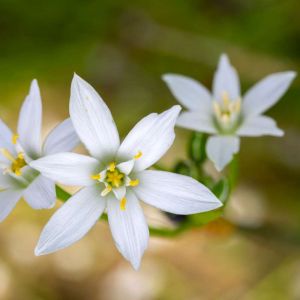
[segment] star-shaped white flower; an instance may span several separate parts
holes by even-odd
[[[31,165],[49,178],[68,185],[86,186],[68,200],[52,217],[43,230],[35,251],[36,255],[47,254],[69,246],[84,236],[97,221],[105,209],[107,209],[108,219],[114,240],[118,249],[126,259],[130,261],[135,269],[139,268],[141,257],[148,244],[149,230],[138,199],[165,211],[177,214],[190,214],[202,212],[218,208],[223,204],[204,186],[190,177],[161,171],[146,170],[162,157],[172,144],[175,137],[174,128],[176,119],[181,108],[177,105],[160,114],[152,113],[141,120],[131,131],[121,144],[115,123],[108,108],[96,91],[86,82],[75,74],[72,82],[70,106],[70,115],[76,131],[81,140],[88,150],[92,157],[73,153],[56,154],[34,161]]]
[[[50,208],[54,206],[56,198],[55,187],[55,183],[51,180],[43,176],[37,171],[31,168],[28,164],[32,161],[43,156],[63,151],[71,151],[79,142],[70,119],[64,121],[51,131],[42,147],[41,142],[42,106],[40,93],[37,81],[33,79],[29,94],[26,98],[20,111],[17,134],[13,134],[3,121],[0,118],[0,168],[3,172],[0,172],[0,221],[3,221],[12,210],[22,196],[32,208],[37,209]]]
[[[286,91],[297,74],[291,71],[277,73],[267,76],[255,85],[241,98],[239,78],[237,72],[231,65],[227,56],[224,53],[220,58],[218,68],[215,74],[213,82],[212,94],[202,85],[193,79],[181,75],[171,74],[164,75],[163,79],[167,84],[174,96],[188,111],[182,113],[177,120],[177,125],[184,128],[212,134],[214,136],[209,137],[206,147],[206,151],[208,156],[214,163],[219,172],[230,162],[234,154],[238,152],[240,143],[239,136],[260,136],[264,135],[283,136],[283,131],[276,127],[276,123],[272,118],[262,115],[264,112],[276,103]]]

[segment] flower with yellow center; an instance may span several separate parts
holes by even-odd
[[[62,151],[70,151],[78,143],[78,139],[75,133],[70,119],[63,122],[52,131],[47,138],[43,146],[40,139],[41,131],[42,110],[40,93],[37,81],[33,79],[29,94],[26,98],[22,106],[18,123],[18,134],[13,134],[3,121],[0,119],[0,204],[0,221],[4,220],[14,207],[20,198],[23,197],[33,209],[52,208],[56,200],[55,185],[53,181],[45,177],[29,166],[30,162],[45,155]]]
[[[213,82],[212,94],[202,85],[195,80],[181,75],[171,74],[164,75],[163,79],[166,83],[177,100],[189,110],[180,114],[177,122],[177,126],[201,132],[207,133],[213,135],[208,138],[206,146],[206,151],[207,155],[214,163],[219,172],[230,162],[234,154],[238,153],[240,141],[239,136],[260,136],[264,135],[283,136],[283,131],[277,128],[275,120],[261,114],[276,103],[286,91],[290,85],[296,74],[292,71],[277,73],[268,76],[259,82],[246,93],[243,98],[241,97],[239,80],[237,72],[231,65],[227,56],[224,53],[220,58],[218,68],[215,74]]]
[[[148,245],[149,230],[138,199],[165,211],[178,214],[191,214],[211,210],[221,206],[220,201],[204,186],[190,177],[161,171],[145,170],[159,160],[172,144],[175,137],[174,128],[177,117],[180,111],[180,106],[175,106],[160,114],[152,113],[144,118],[135,126],[121,143],[117,129],[110,112],[107,106],[95,90],[79,76],[75,75],[71,85],[70,115],[76,131],[91,156],[87,156],[73,153],[65,153],[47,156],[29,164],[34,168],[53,180],[69,185],[84,186],[81,190],[72,196],[52,217],[43,230],[35,251],[36,255],[51,253],[68,246],[82,238],[97,221],[106,209],[109,223],[116,246],[125,258],[130,261],[135,269],[139,267],[142,255]]]

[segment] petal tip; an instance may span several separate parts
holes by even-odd
[[[35,257],[36,256],[40,256],[45,254],[42,249],[38,248],[40,247],[38,245],[34,250]]]
[[[141,261],[139,260],[137,261],[132,261],[130,262],[135,271],[139,271],[140,267],[140,265]]]

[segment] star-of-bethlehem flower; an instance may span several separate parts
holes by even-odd
[[[34,160],[43,156],[63,151],[70,151],[80,142],[74,130],[71,120],[67,119],[61,123],[50,132],[43,145],[41,144],[42,106],[40,93],[37,81],[33,80],[31,84],[30,91],[21,108],[18,123],[17,134],[13,134],[0,118],[0,167],[2,171],[0,175],[0,221],[4,220],[22,196],[32,208],[37,209],[50,208],[54,206],[56,198],[55,187],[55,183],[30,167],[29,163]]]
[[[130,132],[121,144],[119,135],[114,121],[108,108],[96,91],[86,82],[78,76],[74,75],[71,88],[70,115],[75,129],[79,137],[91,155],[87,156],[74,153],[67,153],[51,155],[32,162],[31,166],[35,168],[51,179],[69,185],[84,186],[81,190],[72,196],[52,217],[41,233],[41,237],[35,250],[36,255],[47,254],[69,246],[84,236],[97,221],[106,208],[108,219],[114,241],[118,249],[125,258],[130,261],[135,269],[139,267],[142,255],[148,244],[149,230],[138,199],[165,211],[177,214],[192,214],[216,209],[223,204],[204,186],[192,178],[168,172],[151,170],[145,170],[154,164],[171,146],[175,137],[174,128],[176,119],[181,108],[177,105],[160,114],[152,113],[141,120]]]
[[[223,54],[220,58],[218,67],[213,80],[212,94],[202,85],[193,79],[181,75],[171,74],[164,75],[163,79],[166,83],[177,100],[189,110],[182,113],[177,120],[177,125],[181,127],[211,134],[206,145],[206,151],[207,155],[214,163],[219,172],[230,162],[234,154],[238,152],[240,141],[239,136],[247,136],[251,137],[267,135],[278,136],[282,136],[284,132],[277,127],[275,121],[269,117],[262,115],[265,111],[275,104],[286,91],[297,73],[290,71],[277,73],[267,76],[255,85],[241,98],[239,78],[237,72],[230,64],[228,57]]]

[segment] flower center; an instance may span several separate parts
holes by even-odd
[[[230,99],[228,94],[225,90],[222,94],[222,96],[221,101],[213,101],[213,109],[214,115],[217,125],[221,131],[225,132],[226,133],[233,131],[239,123],[241,114],[241,99],[237,99],[233,100]]]
[[[117,164],[114,161],[109,163],[105,169],[99,173],[91,175],[91,178],[104,184],[105,188],[101,191],[101,196],[104,197],[110,193],[113,192],[115,196],[120,202],[120,209],[125,211],[127,201],[125,195],[126,197],[126,188],[131,187],[136,187],[139,183],[139,179],[131,179],[131,173],[133,169],[136,160],[142,156],[142,152],[138,151],[136,155],[130,160]]]
[[[105,181],[113,188],[117,188],[123,185],[124,180],[125,178],[125,174],[124,174],[117,169],[114,163],[109,164],[113,166],[114,167],[111,167],[107,170],[106,175]]]
[[[1,152],[4,157],[8,159],[11,163],[11,165],[6,168],[5,171],[9,171],[13,173],[17,176],[23,175],[22,174],[21,169],[27,165],[27,164],[24,158],[24,154],[20,152],[17,156],[16,158],[6,149],[1,149]]]

